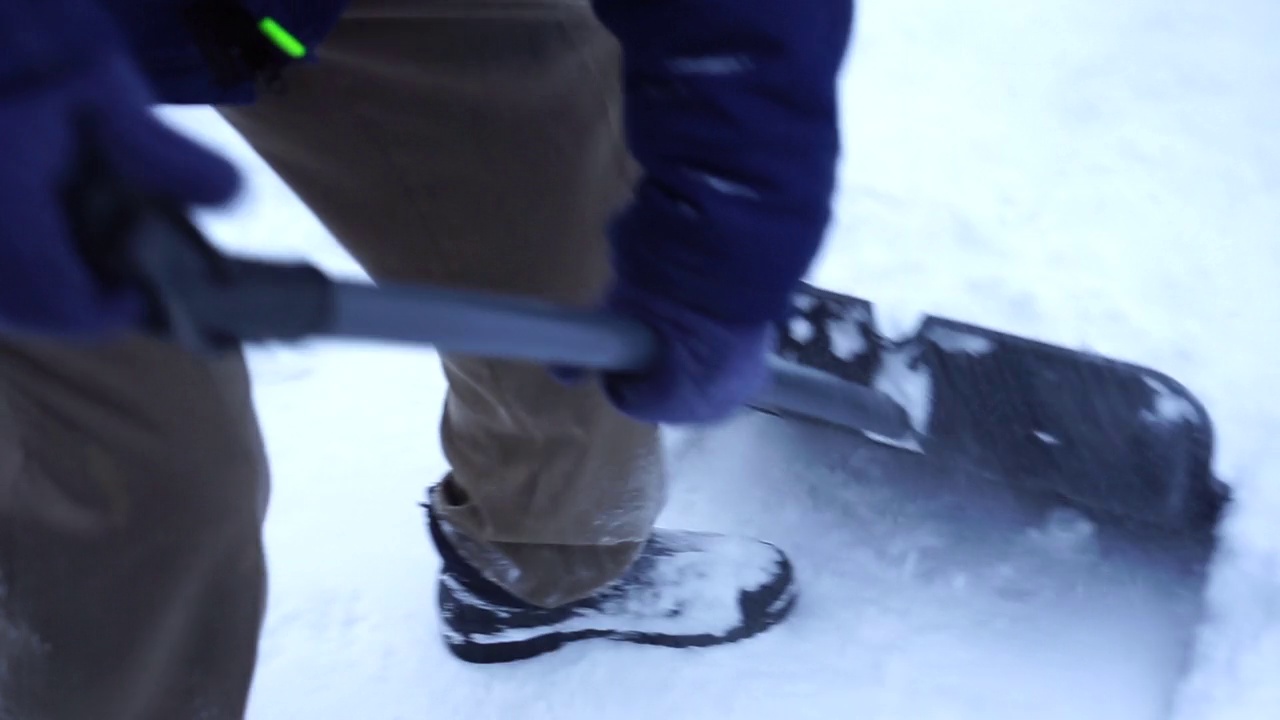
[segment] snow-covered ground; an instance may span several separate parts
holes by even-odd
[[[1280,4],[1270,0],[1116,0],[1112,2],[972,0],[864,0],[845,86],[847,154],[833,235],[812,275],[817,284],[875,300],[888,326],[908,330],[925,311],[1145,364],[1178,378],[1202,399],[1217,424],[1217,470],[1238,496],[1206,589],[1182,560],[1140,544],[1105,545],[1064,537],[1002,496],[896,451],[854,443],[844,434],[752,415],[707,431],[670,434],[674,489],[666,524],[751,533],[775,541],[793,554],[803,586],[802,603],[789,624],[740,646],[693,653],[592,643],[505,668],[465,666],[447,656],[436,635],[433,556],[416,502],[445,469],[435,432],[445,387],[430,350],[324,344],[254,351],[257,394],[276,476],[267,540],[272,574],[270,605],[251,710],[252,718],[734,718],[1264,720],[1280,709],[1280,458],[1271,449],[1280,414],[1271,396],[1280,389],[1273,334],[1280,326]],[[167,115],[239,160],[252,182],[241,205],[204,221],[210,232],[233,250],[309,257],[336,273],[359,273],[319,224],[229,130],[205,109],[180,109]]]

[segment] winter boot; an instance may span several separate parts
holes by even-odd
[[[542,608],[525,603],[486,579],[460,557],[428,506],[427,515],[432,538],[444,562],[437,593],[445,644],[455,656],[471,663],[499,663],[531,658],[580,640],[607,639],[677,648],[714,646],[738,641],[765,631],[786,617],[796,599],[791,565],[785,555],[772,545],[754,540],[704,533],[657,529],[627,573],[588,598],[555,608]]]

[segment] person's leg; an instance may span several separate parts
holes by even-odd
[[[268,491],[267,467],[252,407],[247,373],[239,357],[205,363],[159,342],[137,339],[89,349],[34,342],[0,342],[0,718],[135,720],[191,718],[241,719],[254,667],[265,596],[265,574],[260,532]]]
[[[509,293],[580,305],[592,302],[608,278],[607,246],[603,233],[608,216],[628,194],[630,167],[617,124],[616,47],[581,3],[530,3],[514,17],[497,12],[505,3],[472,2],[473,15],[436,15],[437,4],[358,0],[319,51],[319,64],[290,71],[286,93],[243,108],[223,108],[224,115],[299,194],[375,279],[423,282]],[[553,606],[584,597],[624,572],[634,558],[664,502],[664,476],[655,428],[632,421],[613,410],[592,382],[566,388],[539,365],[447,355],[443,359],[450,387],[442,424],[442,442],[453,472],[432,492],[432,506],[453,529],[461,552],[495,582],[532,604]]]
[[[609,215],[627,199],[635,171],[618,121],[621,97],[618,47],[584,2],[358,0],[318,52],[318,64],[291,69],[285,94],[266,97],[253,106],[223,108],[225,116],[377,280],[426,283],[515,294],[579,306],[594,302],[611,277],[605,231]],[[538,365],[445,354],[443,359],[449,387],[440,436],[452,472],[430,492],[430,533],[444,560],[438,597],[444,637],[453,653],[469,661],[492,662],[529,657],[580,638],[604,637],[679,646],[716,644],[752,635],[780,620],[792,605],[790,567],[777,549],[759,542],[653,529],[665,500],[666,480],[656,428],[617,413],[592,381],[567,388]]]

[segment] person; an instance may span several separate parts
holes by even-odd
[[[441,355],[449,389],[438,432],[450,472],[429,482],[424,523],[441,559],[437,602],[442,641],[461,660],[486,664],[530,658],[583,638],[602,638],[680,647],[717,645],[753,636],[783,620],[797,599],[789,559],[767,542],[657,527],[668,489],[657,433],[662,424],[717,422],[760,389],[773,327],[823,241],[838,154],[837,79],[854,22],[852,0],[681,0],[313,0],[8,0],[0,5],[0,498],[0,718],[240,718],[245,712],[267,593],[262,539],[270,476],[243,357],[192,354],[149,329],[143,289],[102,277],[84,260],[84,227],[70,211],[66,191],[91,145],[128,184],[193,209],[219,206],[236,196],[243,180],[224,158],[157,120],[154,103],[211,104],[243,136],[374,278],[510,293],[619,313],[647,323],[661,339],[660,359],[647,371],[586,377],[504,359]]]

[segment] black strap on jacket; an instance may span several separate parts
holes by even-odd
[[[205,60],[219,85],[228,88],[248,83],[262,83],[273,90],[282,86],[282,71],[297,58],[288,52],[263,29],[264,19],[256,17],[237,0],[192,0],[185,13],[187,23]]]

